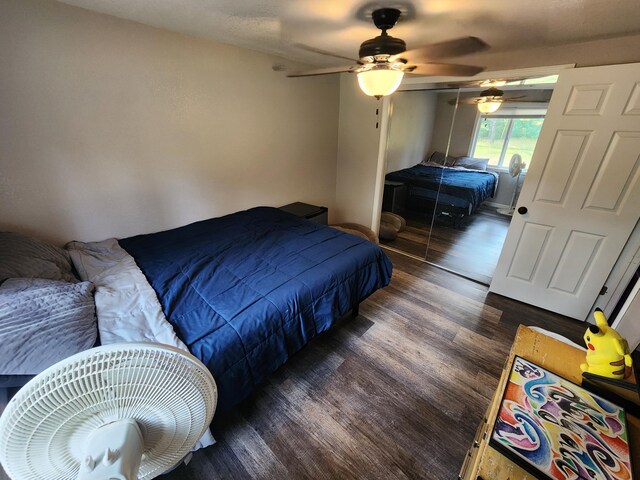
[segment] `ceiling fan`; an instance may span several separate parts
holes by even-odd
[[[503,103],[510,102],[543,103],[547,103],[547,100],[524,100],[528,95],[510,96],[505,98],[504,93],[505,92],[493,86],[482,91],[479,96],[470,98],[456,99],[449,100],[449,104],[454,105],[457,103],[460,104],[476,105],[478,109],[481,113],[492,113],[498,110]]]
[[[382,8],[372,11],[373,22],[382,32],[379,36],[365,41],[360,45],[359,58],[353,66],[324,68],[290,73],[287,77],[297,77],[341,73],[356,73],[361,88],[365,94],[378,98],[393,93],[399,86],[405,73],[420,75],[451,76],[472,76],[483,71],[485,67],[431,62],[439,59],[470,54],[485,50],[490,47],[477,37],[465,37],[408,50],[405,42],[401,39],[390,36],[387,31],[394,27],[401,14],[400,10],[393,8]]]

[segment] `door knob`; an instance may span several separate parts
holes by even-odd
[[[526,207],[522,206],[517,209],[518,213],[522,215],[526,214],[528,211],[528,209]]]

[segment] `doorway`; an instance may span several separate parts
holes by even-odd
[[[388,134],[383,198],[381,212],[380,241],[383,246],[420,259],[489,286],[497,264],[519,194],[525,179],[535,145],[557,75],[529,79],[519,79],[500,85],[506,99],[495,112],[479,112],[477,105],[478,97],[487,85],[435,86],[396,92],[391,100],[392,114]]]

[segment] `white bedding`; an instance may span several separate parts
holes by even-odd
[[[67,245],[73,263],[82,280],[90,281],[96,286],[95,299],[101,343],[106,344],[125,342],[154,342],[166,344],[186,350],[186,346],[180,340],[165,317],[156,295],[132,257],[120,247],[116,239],[110,239],[100,242],[87,243],[72,242]]]
[[[70,242],[67,247],[73,263],[81,279],[85,281],[91,281],[95,287],[95,302],[100,338],[102,345],[126,342],[150,342],[170,345],[188,351],[187,347],[177,336],[164,315],[160,304],[154,291],[133,259],[118,243],[116,239],[108,239],[103,241],[87,243],[79,242]],[[203,448],[216,443],[208,429],[195,449]]]

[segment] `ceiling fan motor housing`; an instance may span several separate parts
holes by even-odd
[[[504,92],[501,90],[495,87],[490,87],[490,88],[483,91],[480,94],[481,97],[490,97],[499,98],[503,96]]]
[[[400,10],[392,8],[384,8],[375,10],[372,14],[373,21],[377,28],[382,29],[382,34],[374,38],[367,40],[360,45],[359,58],[370,57],[374,57],[380,55],[396,55],[406,51],[406,43],[401,39],[390,36],[385,32],[392,28],[397,22],[401,14]]]
[[[406,51],[406,43],[401,39],[386,35],[383,35],[367,40],[361,44],[359,51],[359,58],[370,57],[374,57],[378,55],[388,55],[390,56],[400,54]]]

